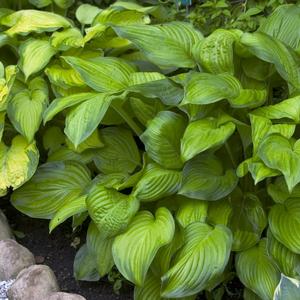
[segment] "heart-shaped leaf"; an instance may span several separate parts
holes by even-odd
[[[181,141],[181,155],[184,161],[186,161],[190,159],[196,155],[206,150],[223,144],[234,132],[236,127],[234,123],[230,122],[222,123],[222,121],[217,118],[213,118],[209,117],[211,118],[206,118],[190,123],[187,127],[184,133],[183,137]]]
[[[267,235],[267,247],[269,255],[270,255],[277,265],[281,272],[288,276],[290,276],[296,278],[300,278],[300,255],[292,252],[275,238],[270,230],[268,230]]]
[[[279,241],[285,246],[293,252],[300,254],[300,218],[299,220],[300,212],[300,203],[299,198],[288,198],[285,202],[281,204],[277,204],[272,207],[269,216],[269,223],[270,229],[275,238]]]
[[[212,201],[220,199],[226,196],[231,193],[237,184],[238,180],[235,174],[234,170],[230,169],[224,172],[223,167],[221,162],[218,158],[213,155],[209,154],[204,154],[198,156],[191,160],[186,163],[183,170],[183,178],[182,185],[178,193],[185,196],[196,199],[203,200],[207,200]]]
[[[280,135],[276,134],[273,134],[266,137],[262,142],[259,147],[258,151],[258,155],[262,160],[268,167],[273,169],[278,170],[284,175],[290,193],[296,185],[300,182],[300,142],[298,141],[293,145],[288,139]]]
[[[137,167],[141,165],[141,158],[136,144],[132,134],[129,130],[119,127],[107,127],[100,130],[100,138],[102,142],[103,140],[104,147],[98,150],[94,157],[94,161],[98,169],[102,172],[106,174],[115,173],[119,173],[117,172],[128,174],[132,173]]]
[[[155,218],[149,211],[142,211],[137,214],[132,221],[126,232],[116,237],[113,246],[113,255],[115,263],[118,269],[124,277],[139,286],[144,284],[150,265],[159,249],[163,246],[171,242],[175,229],[174,221],[171,213],[166,208],[160,207],[155,214]]]
[[[143,202],[148,202],[157,200],[161,198],[169,196],[175,194],[179,189],[181,185],[182,175],[180,171],[164,169],[156,164],[149,164],[146,168],[144,173],[141,178],[137,183],[133,191],[133,195],[138,199]]]
[[[35,143],[36,142],[28,143],[24,137],[17,135],[12,141],[11,147],[7,147],[2,141],[0,144],[0,195],[6,194],[6,189],[10,187],[16,189],[27,181],[32,177],[35,172],[38,165],[39,159],[39,153]]]
[[[131,219],[139,209],[139,202],[135,197],[122,194],[114,189],[106,188],[101,182],[94,185],[90,190],[87,197],[86,202],[88,211],[92,219],[98,228],[104,236],[109,238],[114,236],[122,231],[126,229]]]
[[[83,193],[85,188],[90,182],[90,172],[83,164],[73,161],[58,161],[46,163],[40,166],[35,174],[30,181],[13,193],[11,199],[11,203],[20,211],[31,217],[49,219],[53,218],[56,213],[65,205],[79,198]]]
[[[241,252],[237,254],[236,259],[236,266],[237,274],[242,283],[248,288],[257,294],[261,298],[266,300],[272,298],[277,285],[280,279],[280,273],[275,264],[267,252],[266,239],[262,239],[258,244],[251,248],[247,250]]]
[[[170,111],[163,111],[158,113],[156,117],[150,121],[145,132],[141,135],[141,139],[145,145],[146,150],[148,154],[154,161],[167,168],[181,168],[183,164],[181,160],[180,153],[180,140],[184,132],[186,124],[184,117],[180,115]]]
[[[20,133],[30,142],[32,142],[35,134],[38,130],[41,124],[42,120],[42,116],[45,109],[48,103],[48,88],[46,82],[42,78],[38,77],[29,82],[29,88],[18,93],[10,100],[7,107],[7,111],[9,118],[16,129]]]
[[[185,241],[184,245],[180,250],[174,261],[174,265],[162,278],[162,296],[169,298],[173,297],[176,298],[183,297],[195,294],[201,291],[207,287],[210,281],[222,273],[229,259],[230,251],[231,250],[232,236],[230,230],[224,226],[218,225],[214,228],[204,223],[198,222],[194,222],[185,228]],[[201,268],[197,267],[201,264]]]

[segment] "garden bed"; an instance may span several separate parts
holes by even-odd
[[[57,278],[61,291],[83,295],[88,300],[123,300],[132,299],[132,288],[128,285],[123,286],[120,291],[120,295],[114,294],[112,284],[105,279],[98,282],[80,282],[75,280],[73,274],[73,262],[77,250],[71,245],[75,238],[80,238],[82,242],[85,237],[85,231],[73,233],[70,224],[66,223],[55,230],[49,235],[48,220],[32,219],[22,214],[7,204],[1,203],[0,208],[4,209],[11,226],[13,230],[25,235],[23,238],[16,238],[20,243],[31,251],[35,255],[37,262],[48,265],[54,272]]]

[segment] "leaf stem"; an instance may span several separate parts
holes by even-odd
[[[225,147],[227,152],[229,156],[233,166],[235,167],[233,168],[237,168],[237,164],[230,148],[228,142],[225,142]]]
[[[114,110],[124,119],[131,129],[135,132],[137,136],[140,136],[143,132],[143,131],[136,123],[128,114],[122,107],[121,105],[116,103],[112,103],[111,105]]]

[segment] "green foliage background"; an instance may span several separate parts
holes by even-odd
[[[2,1],[0,11],[0,196],[10,195],[12,205],[30,217],[49,219],[49,232],[70,218],[74,229],[88,223],[86,243],[79,249],[74,262],[74,276],[79,280],[97,281],[107,275],[120,288],[121,276],[135,285],[134,296],[136,300],[182,299],[191,300],[198,296],[218,300],[227,295],[246,299],[296,299],[300,293],[300,138],[299,133],[300,111],[300,8],[298,4],[281,5],[285,1],[234,2],[208,1],[187,7],[169,1],[165,3],[119,1],[109,6],[102,1],[99,6],[67,0],[31,0],[27,1]],[[232,295],[229,286],[236,275],[244,286],[243,292]]]

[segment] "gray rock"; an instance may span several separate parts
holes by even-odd
[[[56,292],[58,293],[54,293],[46,300],[86,300],[85,298],[80,295],[76,294],[73,294],[61,292]]]
[[[7,293],[9,300],[42,300],[47,299],[52,294],[59,291],[58,283],[54,274],[52,270],[48,266],[44,265],[34,265],[20,272],[15,281],[9,289]]]
[[[10,229],[9,225],[5,216],[1,210],[0,211],[0,241],[6,239],[14,239],[13,235]]]
[[[8,239],[0,241],[0,281],[3,281],[11,279],[16,278],[20,271],[34,264],[35,260],[33,254],[26,248],[17,243],[15,240]]]

